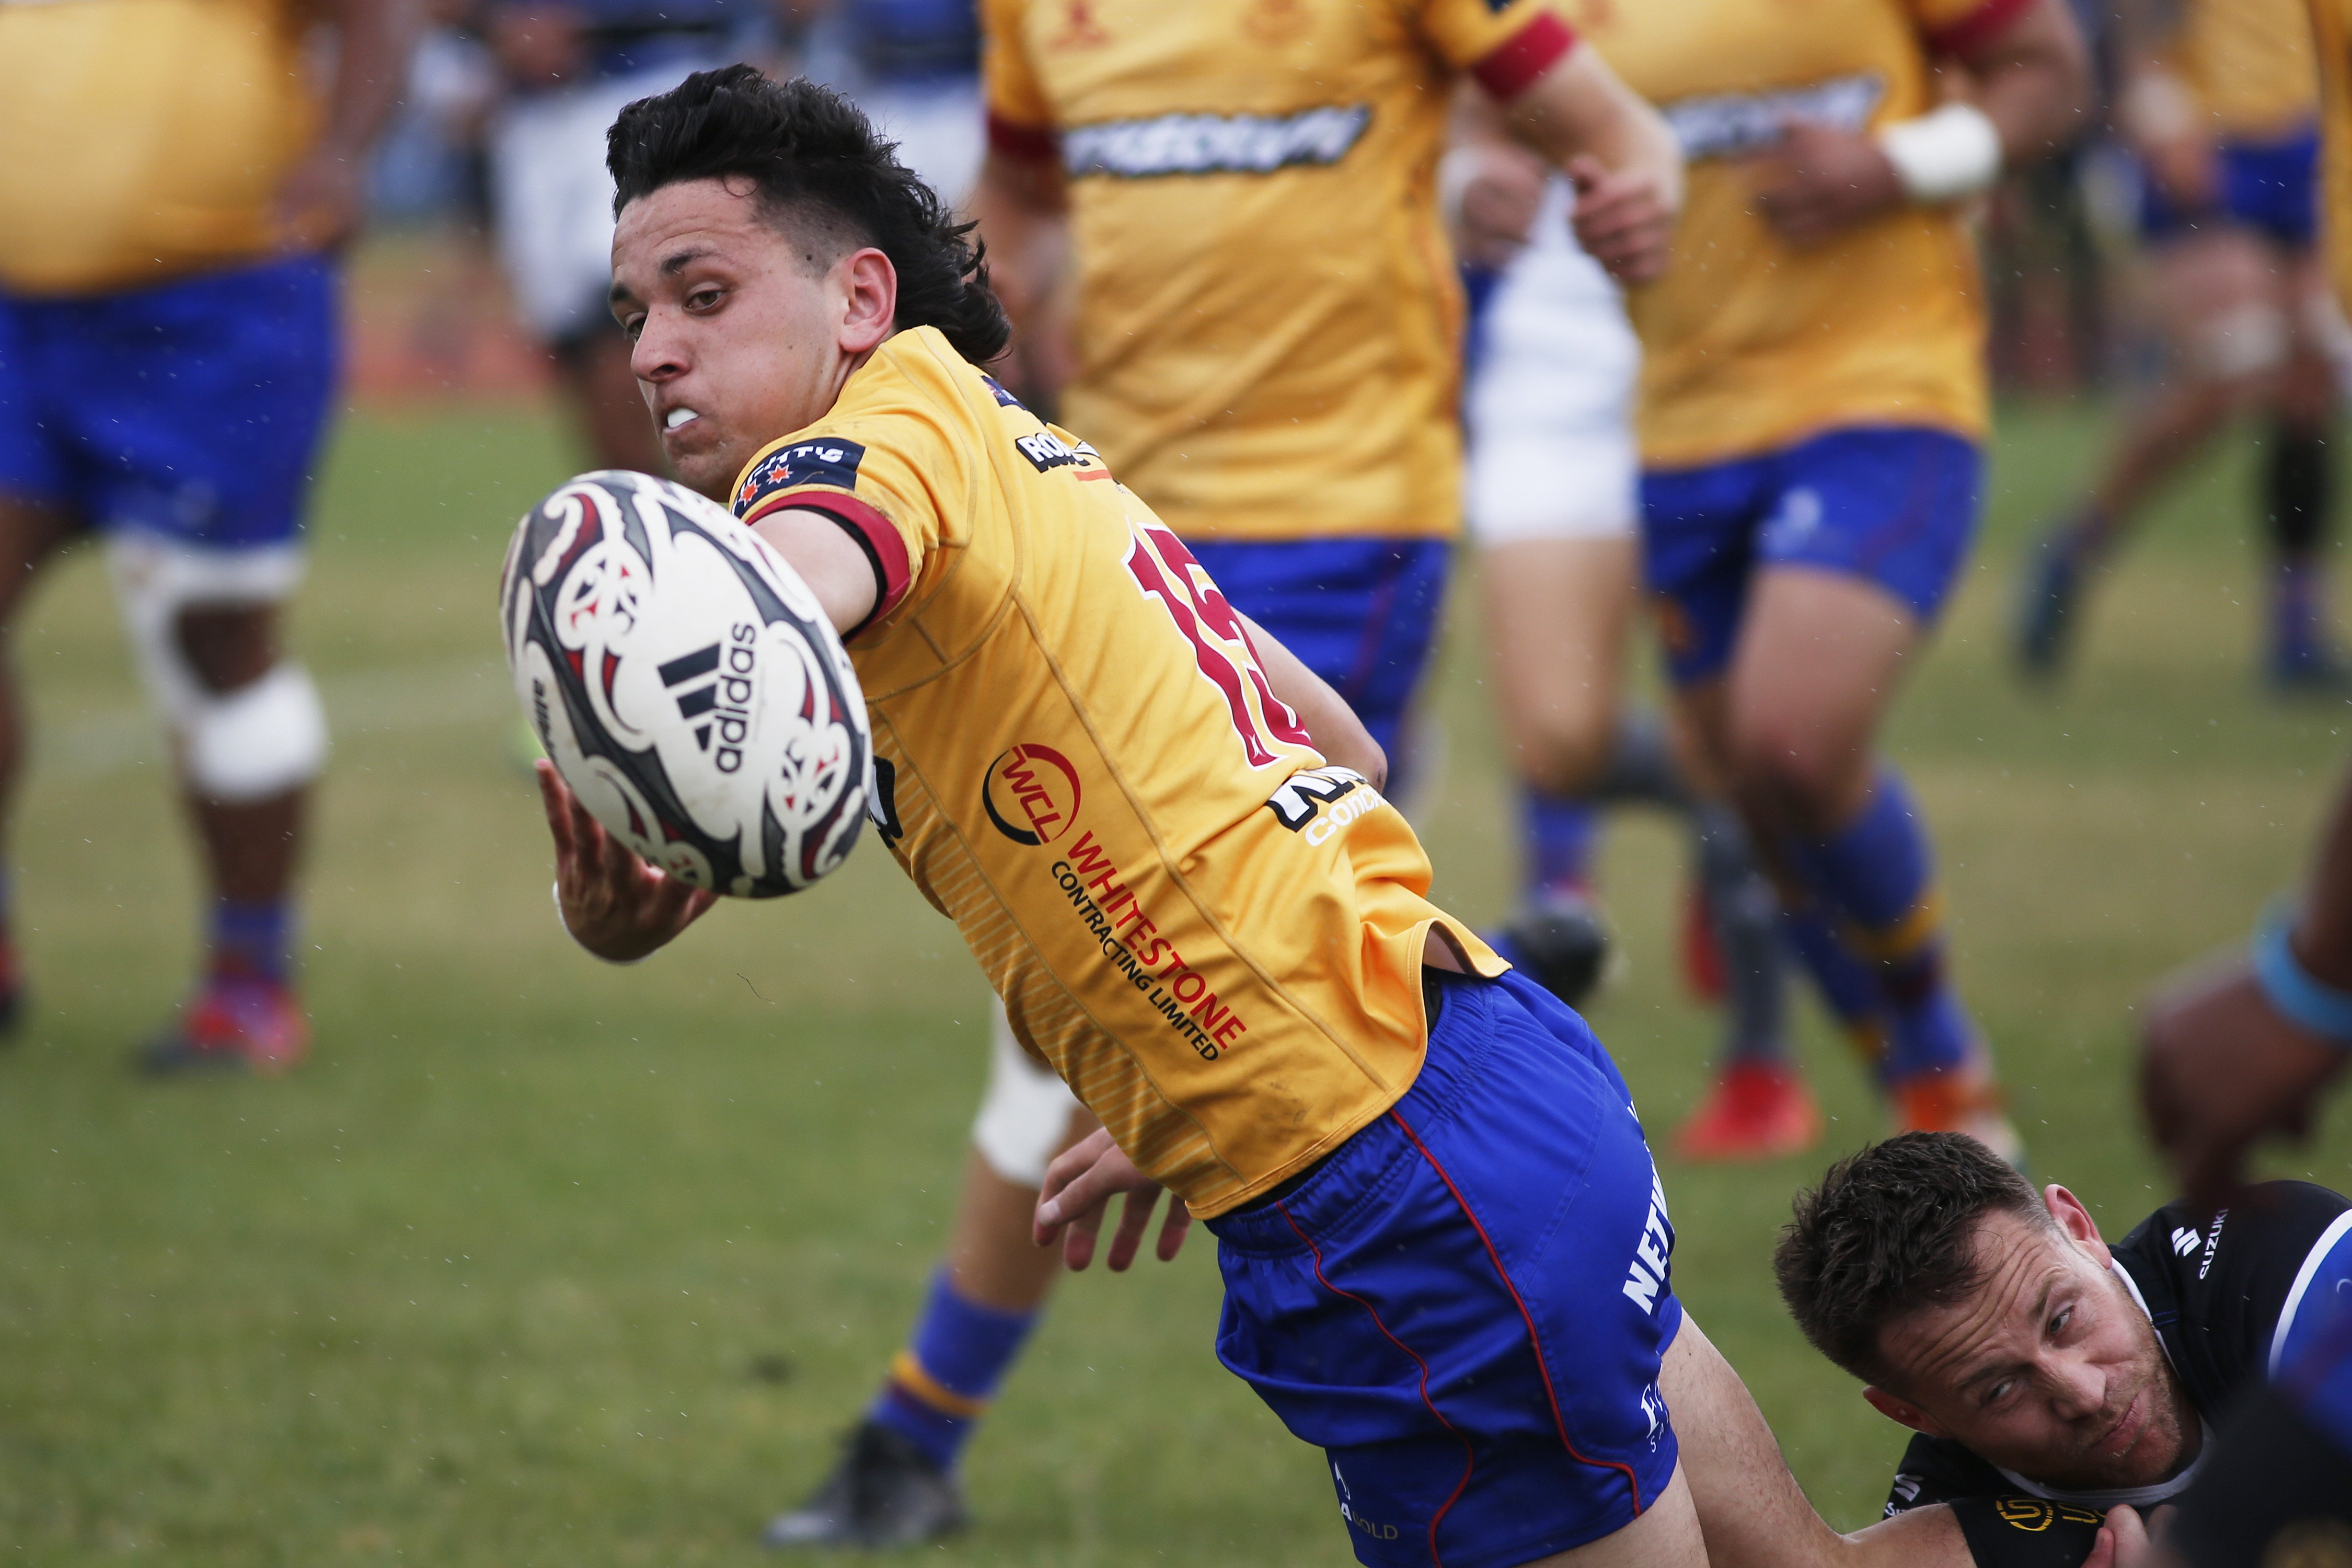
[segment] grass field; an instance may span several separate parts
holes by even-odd
[[[320,1045],[309,1067],[283,1081],[140,1082],[123,1058],[179,996],[194,957],[190,861],[92,555],[72,558],[41,596],[20,645],[42,737],[17,837],[17,905],[37,1011],[0,1066],[0,1551],[38,1564],[691,1564],[758,1561],[757,1524],[817,1477],[898,1340],[934,1253],[984,1058],[983,992],[948,927],[870,844],[824,889],[784,904],[721,909],[688,942],[641,968],[608,970],[570,947],[549,908],[544,837],[510,735],[489,600],[509,521],[569,464],[548,418],[498,408],[349,420],[320,499],[318,551],[299,637],[337,716],[337,752],[320,807],[303,950]],[[1892,732],[1940,834],[1966,987],[1999,1048],[2040,1173],[2072,1184],[2116,1235],[2165,1195],[2126,1096],[2132,1009],[2163,969],[2236,937],[2297,865],[2347,753],[2347,707],[2273,705],[2250,679],[2254,567],[2242,539],[2247,453],[2217,456],[2110,584],[2079,679],[2055,696],[2020,691],[2000,642],[2009,570],[2026,525],[2062,497],[2097,446],[2095,412],[2027,409],[2005,421],[1987,547]],[[952,1563],[1341,1563],[1350,1560],[1318,1462],[1213,1363],[1214,1264],[1204,1237],[1173,1267],[1071,1281],[967,1463],[979,1528],[928,1559]],[[1777,1169],[1666,1172],[1681,1237],[1676,1287],[1752,1384],[1818,1504],[1848,1525],[1874,1514],[1901,1436],[1801,1345],[1773,1297],[1765,1262],[1791,1187],[1880,1125],[1843,1051],[1809,1021],[1806,1047],[1832,1114],[1831,1147]],[[1713,1022],[1682,998],[1667,958],[1682,851],[1666,824],[1632,819],[1612,836],[1605,879],[1632,963],[1593,1014],[1660,1132],[1699,1089]],[[1469,625],[1454,625],[1439,686],[1449,761],[1426,819],[1444,900],[1482,921],[1508,903],[1507,813]],[[2288,1167],[2344,1186],[2352,1148],[2342,1116]]]

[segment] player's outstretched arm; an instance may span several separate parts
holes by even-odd
[[[558,905],[568,931],[589,952],[612,963],[633,963],[667,945],[717,902],[718,895],[668,877],[611,836],[563,783],[552,762],[542,759],[535,764],[542,802],[556,850]]]
[[[1342,697],[1272,635],[1244,616],[1240,617],[1251,647],[1276,698],[1297,713],[1317,747],[1328,762],[1360,773],[1377,790],[1386,786],[1387,763],[1384,752]]]
[[[1578,186],[1575,228],[1580,244],[1615,277],[1628,284],[1646,283],[1664,273],[1683,198],[1683,163],[1678,142],[1662,116],[1617,78],[1593,47],[1580,43],[1547,72],[1501,106],[1511,133],[1566,172]]]
[[[2142,1049],[2142,1097],[2152,1132],[2192,1204],[2209,1214],[2231,1200],[2251,1145],[2266,1134],[2307,1132],[2320,1093],[2352,1063],[2352,782],[2347,783],[2331,816],[2303,911],[2292,923],[2273,927],[2256,939],[2254,955],[2189,977],[2164,997],[2148,1021]]]

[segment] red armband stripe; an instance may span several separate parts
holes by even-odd
[[[1008,156],[1028,162],[1052,162],[1059,157],[1059,137],[1051,128],[1028,125],[1008,120],[991,110],[986,117],[986,135],[991,148]]]
[[[1976,9],[1957,21],[1922,33],[1925,40],[1935,53],[1961,56],[1992,40],[2019,20],[2037,0],[1984,0]]]
[[[1577,36],[1558,15],[1546,11],[1533,17],[1511,37],[1474,64],[1471,70],[1486,91],[1498,101],[1511,99],[1535,83],[1577,47]]]
[[[785,510],[804,510],[821,513],[835,521],[860,546],[875,574],[877,588],[876,605],[864,620],[844,636],[845,642],[898,606],[911,584],[911,573],[905,541],[894,525],[874,508],[854,496],[839,490],[814,488],[782,491],[763,498],[742,520],[748,525],[763,517]]]

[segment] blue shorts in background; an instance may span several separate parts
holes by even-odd
[[[1443,541],[1350,536],[1275,542],[1244,542],[1187,539],[1183,542],[1233,605],[1271,634],[1344,698],[1391,758],[1398,757],[1402,729],[1433,649],[1448,574],[1450,546]]]
[[[96,530],[137,529],[205,548],[236,549],[288,543],[299,534],[304,496],[332,401],[339,370],[338,289],[331,263],[305,256],[100,295],[51,298],[0,293],[0,494],[59,507]]]
[[[2282,138],[2260,141],[2225,141],[2218,150],[2219,188],[2211,204],[2200,208],[2176,205],[2143,170],[2140,222],[2143,237],[2153,240],[2170,238],[2210,224],[2251,228],[2287,249],[2308,250],[2316,241],[2319,132],[2309,125]]]
[[[1645,585],[1660,601],[1669,675],[1680,684],[1720,675],[1733,655],[1753,574],[1765,565],[1808,566],[1860,576],[1903,603],[1925,625],[1934,622],[1964,561],[1979,519],[1984,459],[1978,445],[1945,431],[1912,427],[1863,426],[1833,430],[1775,452],[1696,468],[1645,470],[1640,485]]]
[[[1390,1113],[1358,1133],[1290,1189],[1211,1221],[1226,1289],[1217,1343],[1220,1360],[1250,1383],[1295,1436],[1326,1449],[1342,1517],[1361,1563],[1507,1568],[1589,1542],[1623,1528],[1664,1493],[1679,1452],[1656,1380],[1683,1314],[1667,1279],[1673,1237],[1653,1163],[1621,1076],[1583,1020],[1517,971],[1493,981],[1430,972],[1435,1020],[1420,1077]]]

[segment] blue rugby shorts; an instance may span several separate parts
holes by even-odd
[[[1612,1534],[1654,1503],[1672,1479],[1678,1450],[1656,1379],[1683,1313],[1668,1279],[1673,1237],[1654,1165],[1621,1076],[1583,1020],[1516,971],[1494,981],[1430,973],[1435,1022],[1420,1077],[1396,1106],[1286,1190],[1211,1221],[1226,1289],[1218,1338],[1219,1359],[1250,1383],[1294,1435],[1327,1451],[1342,1521],[1363,1564],[1508,1568]]]
[[[89,528],[139,530],[199,547],[233,550],[289,543],[298,533],[310,476],[325,429],[339,371],[338,290],[332,265],[320,257],[298,257],[99,295],[49,298],[0,293],[0,495],[62,508]]]
[[[1392,759],[1398,756],[1402,728],[1433,647],[1448,575],[1450,547],[1444,541],[1344,536],[1276,542],[1185,540],[1186,545],[1234,607],[1262,626],[1339,693]]]
[[[2145,239],[2159,242],[2212,224],[2252,229],[2286,250],[2309,250],[2316,240],[2318,223],[2319,132],[2315,126],[2306,126],[2277,139],[2225,141],[2217,151],[2219,187],[2210,205],[2196,208],[2177,204],[2143,174],[2139,227]]]
[[[1946,431],[1902,426],[1858,426],[1832,430],[1777,451],[1715,465],[1645,471],[1640,481],[1644,584],[1659,602],[1669,676],[1679,684],[1706,680],[1721,673],[1733,655],[1753,574],[1766,566],[1806,566],[1856,575],[1884,589],[1927,626],[1935,620],[1965,561],[1980,512],[1983,455],[1977,444]]]

